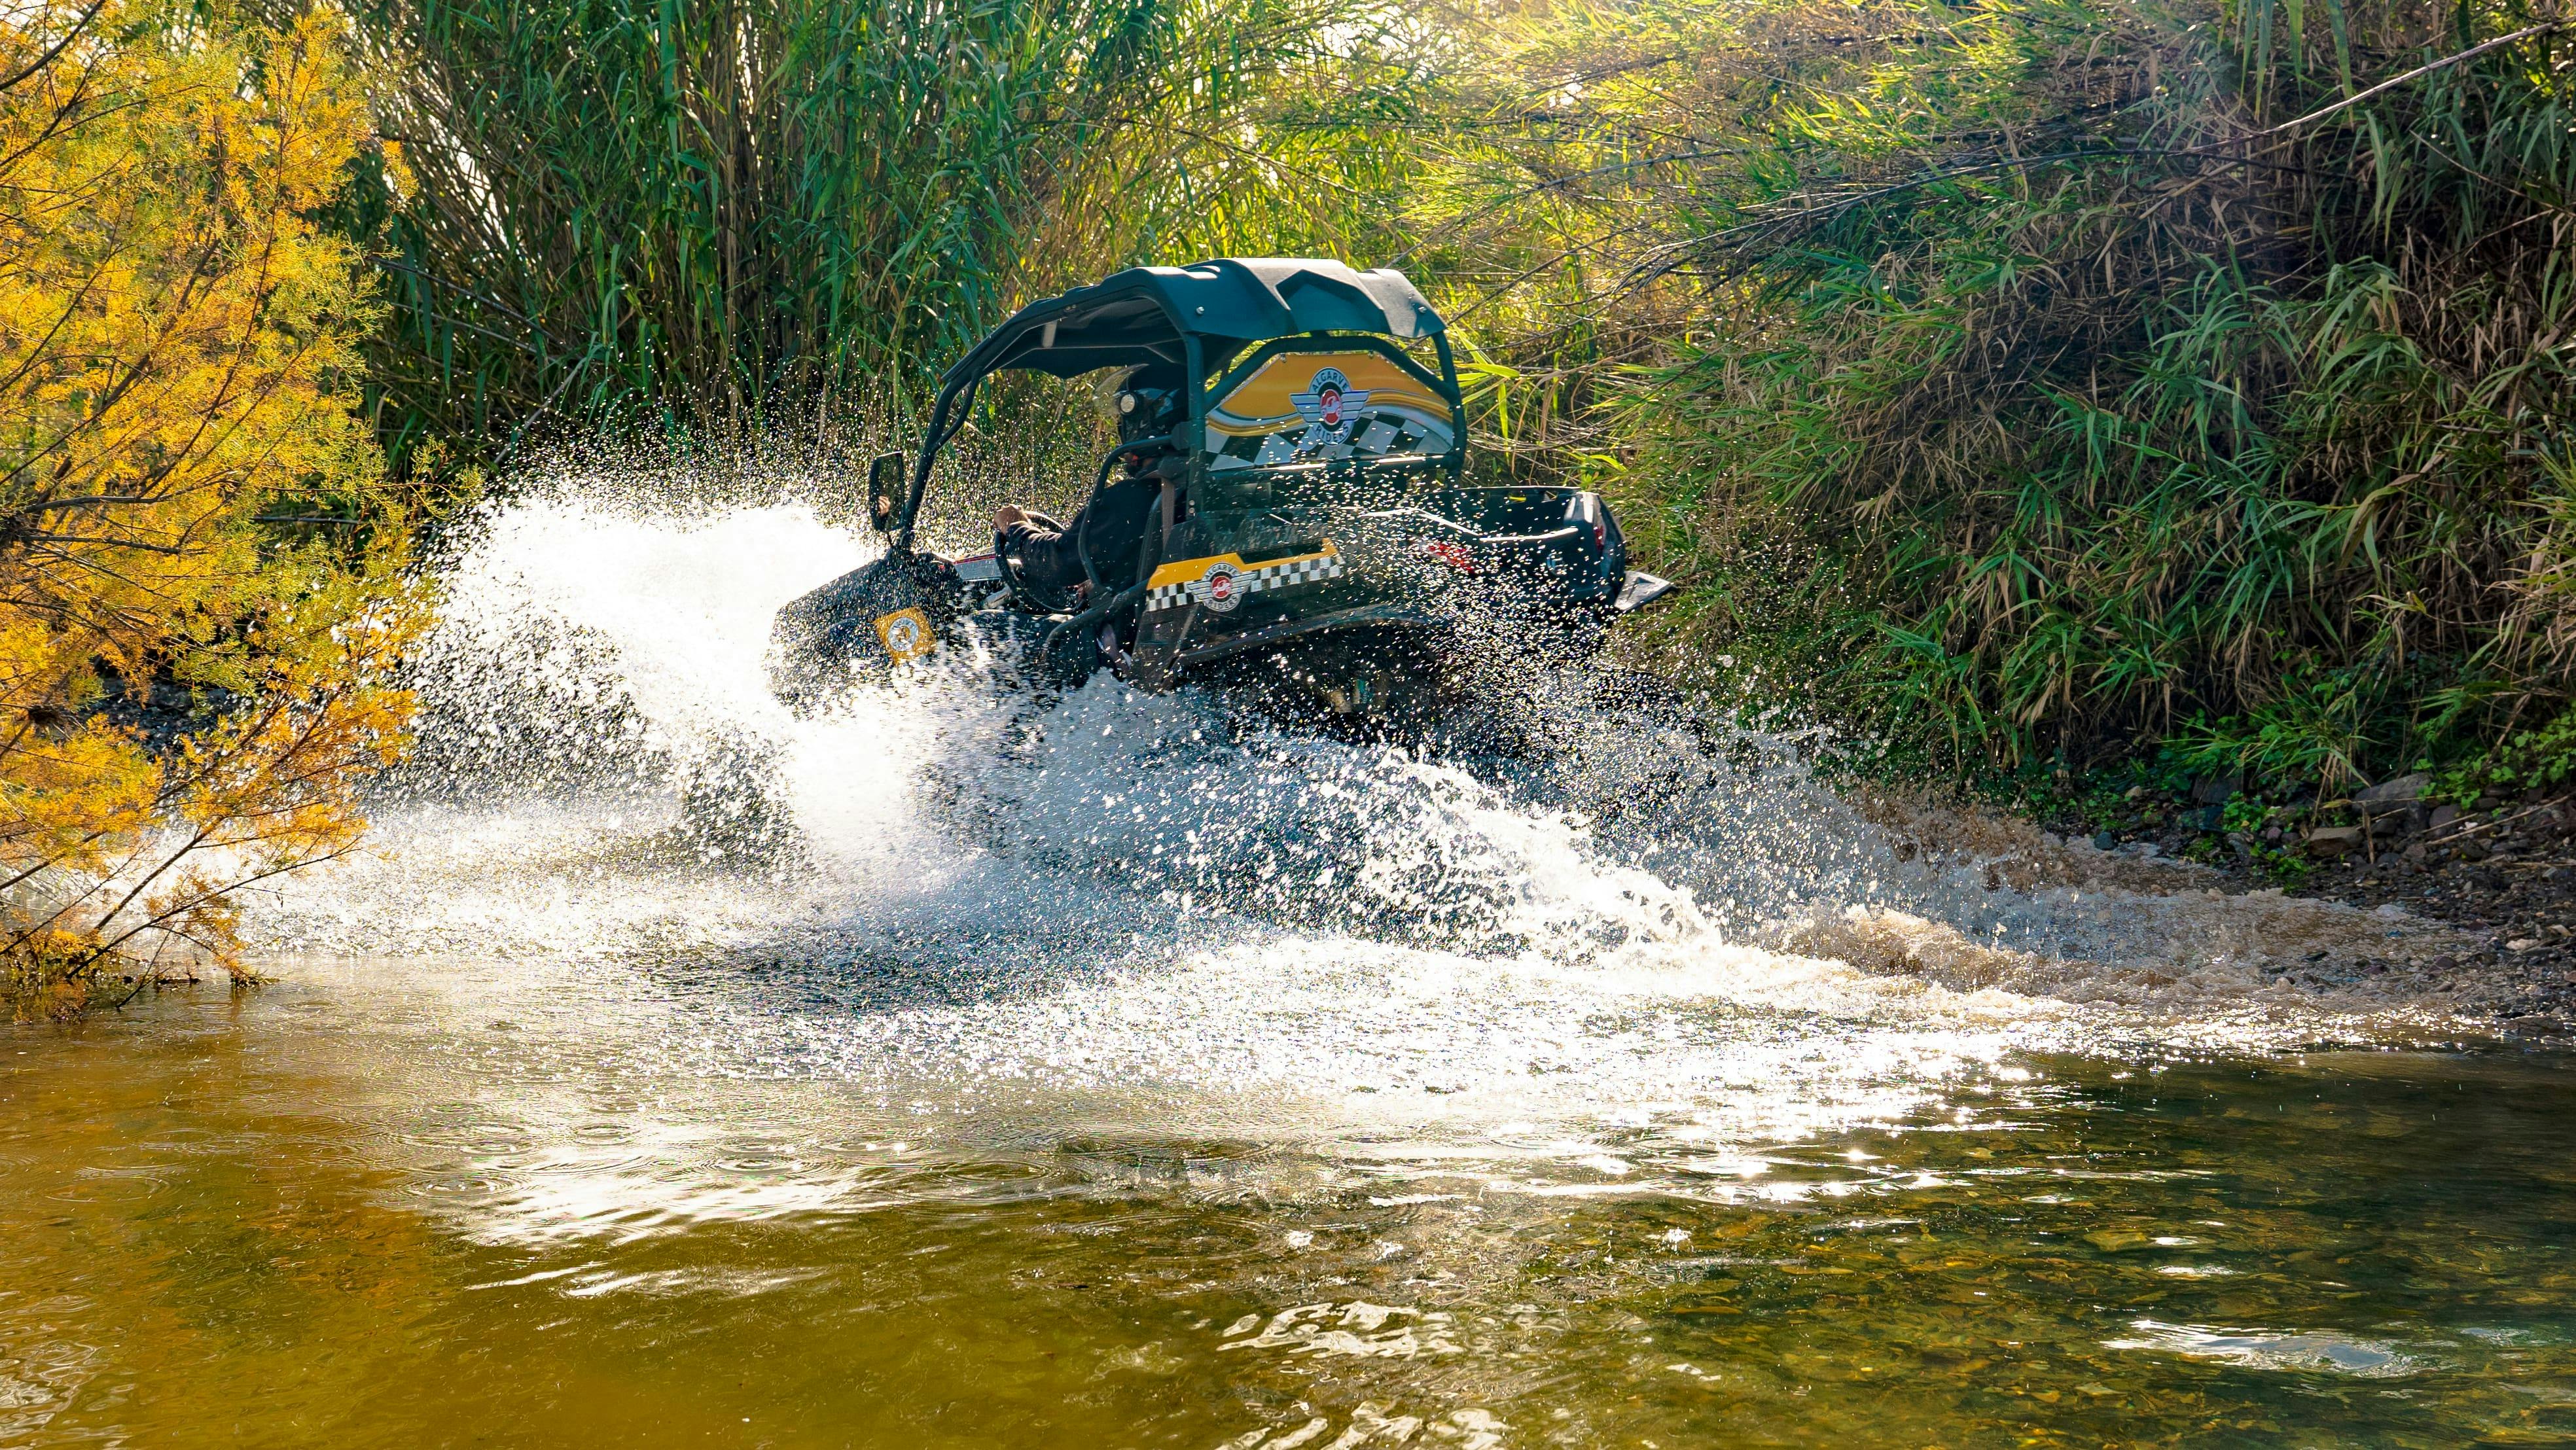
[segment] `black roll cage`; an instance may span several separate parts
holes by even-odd
[[[1335,330],[1310,331],[1262,339],[1234,339],[1225,356],[1230,365],[1218,378],[1209,379],[1205,341],[1200,333],[1179,330],[1187,379],[1187,416],[1179,428],[1164,441],[1183,445],[1189,483],[1196,484],[1206,470],[1204,441],[1207,411],[1219,390],[1259,362],[1284,351],[1321,350],[1326,346],[1360,346],[1380,353],[1417,372],[1427,372],[1386,334]],[[962,430],[981,382],[995,371],[1018,370],[1010,365],[964,372],[975,356],[991,350],[991,338],[942,379],[889,548],[898,555],[911,553],[915,528],[939,452]],[[1453,350],[1444,329],[1429,333],[1439,370],[1434,382],[1452,413],[1451,447],[1437,462],[1454,486],[1463,476],[1465,464],[1465,412]],[[1131,356],[1101,361],[1101,367],[1169,363],[1171,359],[1150,347],[1137,347]],[[1014,319],[992,336],[1037,325]],[[1135,446],[1131,444],[1112,451],[1112,456]]]

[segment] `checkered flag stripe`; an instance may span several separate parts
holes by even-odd
[[[1325,582],[1342,577],[1346,571],[1338,552],[1329,552],[1241,570],[1234,575],[1234,590],[1240,596]],[[1205,578],[1181,581],[1149,588],[1144,611],[1150,613],[1180,607],[1205,596]]]
[[[1289,561],[1277,568],[1276,572],[1262,571],[1265,588],[1282,588],[1321,582],[1340,577],[1344,571],[1339,555],[1335,553]]]

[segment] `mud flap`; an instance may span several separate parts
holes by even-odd
[[[935,650],[937,619],[932,595],[906,566],[891,558],[882,558],[852,571],[786,605],[776,616],[766,663],[772,694],[794,706],[804,704],[862,681],[882,678],[897,664],[920,658]]]
[[[1178,656],[1190,639],[1201,613],[1202,605],[1194,599],[1183,611],[1177,623],[1141,626],[1131,654],[1130,678],[1143,690],[1160,693],[1178,686]]]

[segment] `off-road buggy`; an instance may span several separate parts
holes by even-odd
[[[1248,686],[1285,711],[1367,718],[1437,716],[1483,659],[1560,661],[1596,650],[1610,621],[1669,591],[1667,582],[1630,570],[1618,523],[1598,494],[1561,487],[1469,487],[1459,376],[1442,321],[1405,276],[1320,259],[1224,259],[1183,267],[1139,267],[1020,309],[945,375],[907,479],[900,454],[880,455],[869,468],[870,518],[889,539],[883,557],[790,603],[775,620],[772,685],[794,701],[960,646],[981,645],[1041,685],[1066,687],[1105,667],[1149,691],[1198,682]],[[1131,561],[1082,558],[1086,578],[1052,595],[1002,541],[993,553],[950,559],[917,547],[915,533],[943,449],[958,436],[982,381],[1012,368],[1071,378],[1105,369],[1148,369],[1175,381],[1166,434],[1123,440],[1098,462],[1092,496],[1153,454],[1161,487]]]

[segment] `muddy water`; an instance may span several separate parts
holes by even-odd
[[[767,612],[857,554],[793,508],[687,515],[526,507],[456,563],[424,766],[385,800],[376,852],[251,903],[271,986],[144,992],[120,1015],[0,1034],[0,1443],[1140,1445],[1188,1446],[2550,1442],[2576,1435],[2569,1065],[2536,1051],[2448,1048],[2447,1004],[2376,977],[2318,991],[2295,964],[2363,946],[2397,961],[2431,938],[2405,919],[2199,894],[2189,879],[2032,872],[1890,836],[1807,778],[1794,743],[1618,716],[1564,685],[1553,757],[1485,767],[1232,726],[1204,702],[1095,689],[1034,714],[957,670],[801,720],[770,706],[756,664]]]
[[[535,973],[494,992],[488,965],[369,964],[247,997],[175,994],[82,1030],[16,1033],[0,1075],[0,1430],[7,1443],[994,1445],[2025,1443],[2540,1444],[2576,1435],[2575,1107],[2564,1062],[2506,1054],[2336,1052],[2230,1059],[2022,1054],[1964,1034],[1875,1036],[1844,1023],[1683,1003],[1632,1004],[1597,1030],[1682,1044],[1708,1066],[1707,1100],[1548,1121],[1472,1104],[1450,1114],[1259,1091],[1071,1087],[1020,1074],[974,1084],[813,1076],[701,1036],[751,995],[782,1024],[850,1031],[865,1015],[828,984],[734,967]]]

